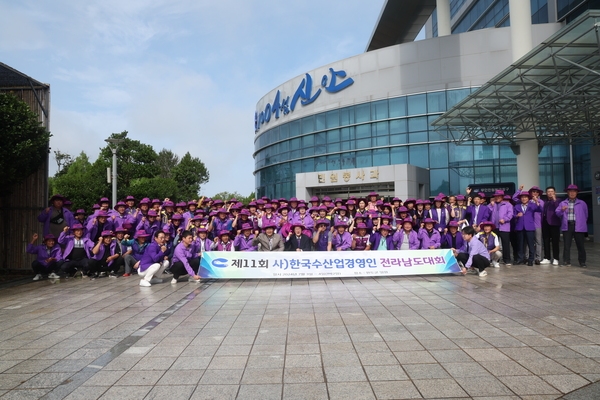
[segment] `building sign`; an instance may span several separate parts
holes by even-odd
[[[223,279],[276,278],[314,278],[337,277],[418,275],[459,273],[460,269],[451,249],[438,249],[434,250],[376,251],[316,252],[204,252],[200,266],[200,277],[205,278]]]
[[[313,93],[313,79],[311,75],[307,73],[300,83],[292,97],[288,96],[286,98],[282,98],[281,92],[278,90],[273,101],[265,106],[264,110],[255,112],[255,133],[259,131],[262,125],[270,122],[271,118],[279,119],[282,114],[286,115],[294,111],[299,101],[301,106],[305,106],[311,104],[321,95],[322,88],[329,93],[337,93],[352,85],[355,81],[351,78],[347,78],[347,73],[343,70],[337,71],[329,67],[329,74],[325,74],[321,79],[320,88]]]
[[[350,182],[352,178],[352,175],[350,171],[343,171],[341,174],[337,172],[325,173],[320,173],[317,175],[319,183],[342,183],[338,181],[338,177],[346,183]],[[366,175],[364,169],[360,169],[356,170],[356,175],[354,176],[354,180],[360,180],[364,182],[365,179],[379,181],[379,168],[375,168],[368,171],[370,174]]]

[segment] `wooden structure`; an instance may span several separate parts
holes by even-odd
[[[14,186],[9,196],[0,196],[0,271],[20,269],[28,270],[33,257],[25,252],[26,246],[34,232],[42,234],[42,224],[38,222],[37,217],[43,208],[47,207],[48,201],[48,169],[49,158],[46,156],[46,160],[40,168],[23,182]],[[38,115],[39,120],[45,128],[49,130],[50,112],[50,86],[37,81],[26,75],[0,62],[0,93],[10,92],[23,101]]]

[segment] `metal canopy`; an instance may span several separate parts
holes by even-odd
[[[438,132],[460,144],[469,141],[478,141],[488,144],[514,144],[520,140],[517,135],[522,132],[534,132],[541,146],[558,140],[574,143],[595,143],[600,137],[600,11],[589,11],[556,33],[433,122]]]

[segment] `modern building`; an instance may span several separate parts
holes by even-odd
[[[266,94],[257,104],[255,119],[255,168],[256,192],[257,196],[306,198],[313,195],[361,195],[373,190],[388,196],[423,197],[439,193],[463,193],[467,186],[476,183],[508,183],[557,187],[559,191],[572,181],[588,193],[592,188],[590,164],[590,148],[593,141],[571,141],[567,138],[540,140],[539,125],[528,132],[522,119],[515,129],[526,129],[501,139],[488,140],[484,133],[470,135],[467,140],[455,131],[472,132],[474,128],[461,126],[442,118],[476,94],[491,80],[535,48],[541,46],[589,9],[600,5],[597,0],[531,0],[529,5],[522,0],[387,0],[364,53],[320,67],[293,78]],[[423,28],[427,39],[414,41]],[[486,126],[483,118],[474,124],[478,127]],[[519,39],[513,41],[512,36],[516,33]]]

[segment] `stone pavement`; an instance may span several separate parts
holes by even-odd
[[[451,275],[299,280],[209,281],[199,285],[190,283],[160,284],[141,289],[136,277],[33,282],[0,290],[0,399],[209,399],[293,399],[512,398],[553,399],[583,387],[565,398],[600,398],[600,370],[600,245],[588,244],[588,268],[540,266],[490,269],[487,277]]]

